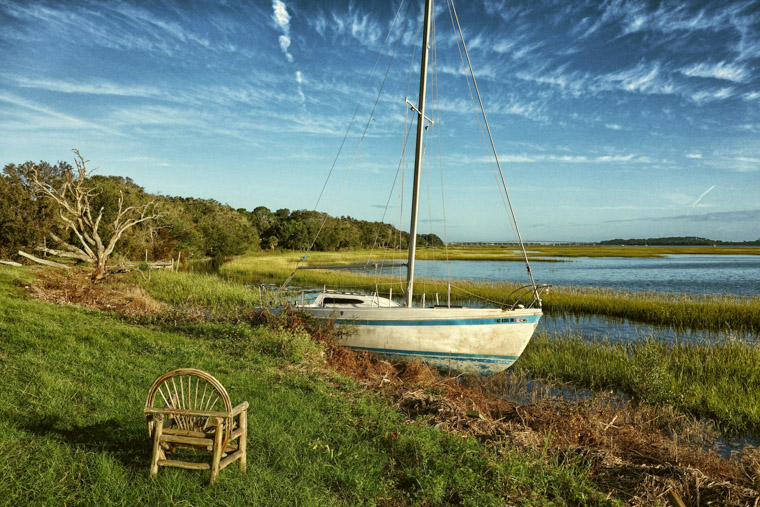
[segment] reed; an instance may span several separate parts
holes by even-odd
[[[732,331],[755,334],[760,333],[760,297],[748,297],[724,295],[691,295],[668,293],[640,292],[628,292],[605,289],[569,288],[553,288],[551,293],[544,299],[546,312],[554,315],[577,314],[600,315],[679,329],[697,329],[715,331]]]
[[[591,341],[576,334],[552,335],[537,333],[519,360],[513,367],[514,372],[551,380],[571,383],[576,386],[600,391],[615,390],[652,405],[671,406],[682,412],[710,419],[724,432],[734,434],[749,432],[755,436],[760,436],[760,398],[757,394],[760,389],[760,347],[757,343],[734,339],[717,342],[671,344],[654,336],[635,342],[615,342],[605,339]]]
[[[646,292],[630,292],[605,289],[554,287],[543,298],[544,312],[554,315],[579,314],[604,316],[681,329],[694,329],[716,331],[733,331],[756,334],[760,332],[760,297],[747,297],[711,295],[707,296]],[[237,258],[223,265],[219,272],[225,276],[246,283],[269,283],[280,284],[293,272],[300,257],[297,252],[255,254]],[[385,294],[390,290],[400,295],[405,288],[405,281],[402,277],[377,276],[342,270],[307,269],[297,271],[290,284],[308,287],[349,288]],[[479,282],[456,280],[451,283],[452,303],[467,303],[478,300],[494,304],[511,304],[507,297],[521,285],[505,282]],[[341,264],[353,264],[369,260],[368,252],[349,252],[345,253],[316,253],[308,259],[310,265]],[[446,301],[449,287],[446,281],[420,278],[415,283],[417,304],[424,293],[426,302],[433,302],[437,295],[440,301]],[[382,253],[373,257],[374,261],[398,261],[398,253]]]
[[[137,282],[141,282],[146,289],[154,298],[180,308],[184,307],[198,309],[218,315],[224,315],[237,312],[244,312],[260,306],[258,292],[253,291],[244,285],[236,281],[226,280],[212,274],[196,274],[159,270],[151,274],[150,280],[146,281],[135,278]]]

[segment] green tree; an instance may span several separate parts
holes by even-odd
[[[60,221],[55,207],[37,191],[31,181],[31,173],[36,167],[42,179],[51,184],[57,184],[65,170],[71,168],[64,161],[52,166],[46,162],[27,162],[19,165],[7,164],[0,175],[0,258],[15,258],[19,250],[33,249],[44,242],[48,233],[57,229]]]

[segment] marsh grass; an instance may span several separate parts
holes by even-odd
[[[151,295],[155,298],[179,308],[196,308],[218,315],[224,315],[236,312],[247,312],[260,305],[258,294],[239,282],[224,279],[212,274],[200,274],[184,272],[175,272],[164,270],[158,270],[152,274],[150,280],[141,280],[135,278],[136,283],[141,283]]]
[[[733,339],[716,342],[674,344],[652,337],[634,342],[613,342],[607,339],[589,340],[578,335],[549,335],[537,333],[513,368],[515,373],[564,382],[569,382],[576,386],[599,391],[619,390],[637,400],[657,406],[671,406],[678,411],[713,420],[717,427],[729,434],[740,434],[749,432],[756,437],[760,436],[760,349],[757,343]]]
[[[760,334],[760,297],[685,295],[681,294],[628,292],[606,289],[552,287],[551,291],[543,296],[544,312],[555,315],[580,314],[605,316],[680,329],[691,329],[717,331],[735,331]],[[284,253],[261,253],[237,258],[220,267],[220,274],[243,283],[281,283],[292,273],[301,254],[288,252]],[[309,269],[297,271],[290,284],[299,286],[357,289],[373,292],[401,294],[406,282],[398,277],[378,276],[342,270]],[[479,282],[457,280],[452,282],[452,302],[467,303],[479,299],[488,303],[511,304],[507,297],[521,285],[507,282]],[[320,253],[310,254],[310,264],[319,265],[331,264],[342,265],[368,261],[368,252]],[[437,295],[440,301],[446,301],[448,286],[446,281],[421,278],[415,282],[417,303],[425,293],[425,302],[432,303]]]
[[[384,398],[363,391],[355,383],[325,369],[319,347],[299,331],[252,326],[245,322],[155,319],[145,326],[115,315],[43,303],[23,296],[29,272],[0,267],[0,374],[4,380],[0,398],[0,504],[11,505],[208,505],[443,504],[502,505],[506,503],[609,504],[590,482],[590,464],[575,452],[521,451],[506,444],[448,435],[426,425],[406,424]],[[176,367],[195,367],[211,372],[225,385],[234,402],[250,401],[248,472],[243,475],[234,465],[221,473],[216,488],[208,487],[208,473],[164,468],[155,480],[149,479],[150,446],[142,410],[147,389],[157,375]],[[210,313],[221,313],[247,300],[221,283],[198,281]],[[188,300],[173,294],[182,305]]]
[[[544,299],[546,313],[557,315],[579,314],[608,316],[672,328],[677,330],[688,329],[719,331],[734,331],[755,334],[760,334],[760,297],[755,296],[751,297],[724,295],[693,295],[645,292],[628,292],[605,289],[574,288],[556,287]]]
[[[575,334],[557,336],[537,333],[513,369],[514,373],[522,373],[539,378],[571,383],[576,386],[598,391],[618,390],[644,402],[660,406],[673,406],[676,410],[712,420],[724,431],[731,433],[752,432],[760,436],[760,380],[760,345],[749,341],[726,339],[716,342],[674,344],[654,337],[635,342],[619,343],[604,339],[590,340]],[[205,296],[196,295],[194,285],[181,273],[166,273],[152,280],[159,288],[172,287],[174,301],[205,301],[211,313],[244,312],[251,307],[250,290],[232,281],[201,277],[196,290]],[[718,306],[722,299],[705,298],[704,302],[687,298],[686,303]],[[162,294],[149,284],[147,290],[161,299]],[[754,319],[759,312],[750,305],[748,313]],[[316,271],[308,270],[300,273],[315,277]],[[225,297],[213,296],[215,286]],[[685,303],[676,298],[671,303],[675,305]],[[182,278],[183,283],[173,283],[175,277]],[[674,323],[672,313],[665,322]],[[327,273],[341,278],[344,273]],[[637,299],[631,298],[627,304],[634,304]],[[641,297],[641,304],[651,304]],[[268,351],[276,355],[276,348]],[[663,302],[655,300],[652,305]],[[266,262],[271,267],[275,262]]]

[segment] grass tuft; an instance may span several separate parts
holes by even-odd
[[[569,382],[577,386],[600,391],[617,390],[643,402],[659,406],[672,406],[678,411],[713,420],[718,428],[729,434],[742,434],[747,432],[760,437],[760,397],[756,396],[760,388],[760,347],[757,343],[732,339],[716,342],[674,344],[652,337],[636,342],[613,342],[608,339],[588,340],[573,334],[558,336],[537,333],[513,368],[515,372],[556,381]]]

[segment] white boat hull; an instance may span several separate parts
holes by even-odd
[[[522,353],[530,340],[542,314],[540,309],[507,310],[483,308],[448,308],[444,307],[426,308],[377,308],[317,307],[305,305],[298,308],[313,314],[316,318],[332,318],[338,325],[351,327],[339,344],[355,350],[365,350],[395,360],[420,360],[431,366],[447,371],[467,374],[486,375],[500,372],[512,365]]]

